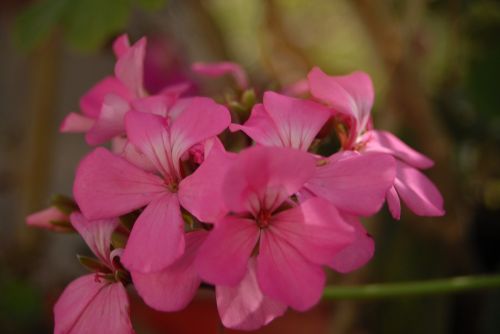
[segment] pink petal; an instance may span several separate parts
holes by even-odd
[[[210,283],[233,286],[237,285],[243,278],[245,274],[248,260],[257,242],[259,235],[259,230],[255,222],[252,220],[228,216],[216,224],[205,242],[200,248],[198,257],[196,258],[195,265],[202,279]]]
[[[211,98],[197,97],[189,100],[189,103],[172,123],[170,137],[172,153],[172,161],[177,162],[187,150],[194,145],[219,134],[227,128],[231,121],[230,115],[227,108],[214,102]],[[169,116],[173,115],[169,111]]]
[[[215,77],[220,77],[227,74],[231,75],[234,79],[238,86],[241,90],[245,90],[248,86],[248,79],[246,73],[240,65],[232,62],[223,62],[209,63],[197,62],[192,65],[192,70],[197,73],[208,76]]]
[[[326,264],[330,262],[333,257],[354,241],[355,235],[354,228],[342,218],[335,207],[326,200],[319,198],[312,198],[291,209],[282,211],[271,218],[271,222],[268,231],[277,237],[281,240],[284,240],[307,260],[317,264]]]
[[[309,147],[317,134],[325,123],[329,118],[331,114],[328,109],[314,102],[310,101],[293,98],[271,92],[266,92],[264,96],[264,105],[257,104],[253,109],[250,117],[244,125],[235,124],[231,125],[231,131],[242,130],[256,142],[262,145],[294,148],[306,151]]]
[[[399,196],[412,212],[420,216],[441,216],[445,214],[443,207],[443,199],[439,191],[436,187],[426,176],[416,169],[403,163],[398,161],[397,164],[397,174],[394,182],[394,186]]]
[[[285,147],[295,148],[307,151],[315,137],[331,115],[330,111],[321,105],[311,101],[294,98],[272,92],[266,92],[264,95],[264,105],[265,109],[273,121],[278,131],[280,137]]]
[[[130,44],[129,39],[127,34],[122,34],[114,40],[113,45],[112,44],[113,51],[116,57],[119,58],[130,48]]]
[[[159,94],[162,95],[174,97],[176,98],[180,96],[188,91],[192,88],[193,84],[192,82],[183,82],[176,84],[167,86],[160,91]]]
[[[320,266],[309,261],[300,254],[297,249],[292,246],[278,235],[268,229],[261,233],[259,253],[257,257],[257,276],[259,285],[266,296],[276,300],[282,302],[296,310],[301,311],[305,311],[318,303],[321,298],[326,279],[323,270]]]
[[[227,212],[222,191],[222,183],[228,168],[235,157],[234,154],[226,152],[222,146],[214,145],[210,152],[198,169],[192,174],[182,180],[179,186],[179,190],[178,194],[181,205],[198,219],[203,222],[213,223],[224,216]]]
[[[389,210],[391,214],[394,219],[399,220],[401,215],[401,205],[399,197],[397,192],[394,186],[392,186],[388,191],[386,195],[386,198]]]
[[[100,115],[99,116],[91,129],[87,132],[85,137],[88,144],[91,145],[98,145],[124,133],[125,132],[124,121],[125,114],[130,110],[129,103],[118,95],[109,94],[105,96]]]
[[[103,148],[97,148],[82,160],[77,170],[73,190],[75,199],[83,214],[90,220],[116,217],[125,214],[142,207],[162,195],[166,191],[163,180],[157,176],[143,171],[122,158],[115,155]]]
[[[356,133],[359,134],[365,130],[369,120],[371,110],[374,100],[374,91],[372,82],[368,74],[360,71],[353,72],[347,75],[339,76],[330,76],[326,74],[319,68],[315,66],[308,75],[309,85],[311,93],[315,98],[329,105],[337,112],[353,118],[357,120]]]
[[[91,129],[95,122],[95,119],[86,116],[71,112],[64,119],[60,126],[59,131],[63,133],[82,133],[87,131]]]
[[[132,105],[134,110],[145,113],[149,113],[161,116],[166,118],[168,109],[173,105],[177,98],[170,97],[165,95],[153,95],[155,96],[150,96],[139,99],[133,100]]]
[[[146,38],[144,37],[139,40],[126,51],[120,55],[115,65],[115,74],[118,79],[132,92],[135,97],[142,97],[146,95],[143,85],[144,69],[144,63],[146,48]]]
[[[74,334],[99,333],[119,334],[134,333],[129,315],[129,304],[125,289],[121,283],[110,283],[97,279],[95,274],[90,274],[79,278],[70,283],[59,298],[54,307],[55,326],[54,333],[59,334],[65,334],[70,333]]]
[[[374,254],[375,248],[374,240],[367,232],[364,227],[355,216],[350,216],[344,215],[344,219],[354,227],[356,235],[354,242],[349,245],[334,256],[330,261],[329,266],[338,272],[343,273],[347,273],[353,271],[362,267],[370,261]]]
[[[132,96],[127,87],[123,85],[124,84],[113,76],[106,77],[91,88],[80,100],[80,107],[84,115],[91,118],[97,118],[101,111],[105,96],[109,94],[114,94],[123,98],[128,101],[132,98]]]
[[[421,169],[425,169],[433,166],[434,162],[422,154],[411,148],[390,132],[373,130],[368,132],[363,136],[367,141],[364,151],[369,152],[378,152],[391,154],[412,166]]]
[[[69,229],[56,225],[55,225],[50,222],[64,222],[69,221],[69,216],[61,211],[57,208],[52,206],[43,210],[33,213],[26,218],[26,222],[29,226],[41,228],[50,230],[58,232],[63,232]]]
[[[375,153],[357,155],[350,152],[342,152],[335,154],[326,160],[323,161],[327,164],[317,167],[315,176],[307,183],[306,188],[318,196],[326,199],[336,206],[339,210],[356,215],[368,216],[374,214],[380,209],[384,202],[386,193],[393,182],[395,174],[395,164],[394,160],[390,155]]]
[[[167,128],[166,119],[160,116],[141,112],[132,111],[126,114],[125,120],[126,130],[129,141],[141,151],[164,177],[172,177],[178,173],[178,161],[172,160],[170,149],[171,145]]]
[[[73,226],[83,238],[88,246],[97,257],[112,268],[112,261],[110,256],[111,236],[114,231],[119,224],[119,220],[117,218],[113,219],[100,220],[88,221],[80,212],[75,212],[70,215],[71,223]]]
[[[156,168],[146,156],[141,152],[124,136],[117,136],[119,137],[114,137],[111,141],[112,152],[124,158],[131,163],[136,166],[145,171],[153,173],[157,172]]]
[[[184,233],[184,223],[176,194],[166,193],[163,196],[152,201],[139,216],[134,225],[126,245],[121,261],[128,270],[146,273],[156,272],[164,269],[175,261],[183,254],[185,246]]]
[[[250,212],[256,215],[262,207],[272,212],[282,204],[285,199],[294,194],[313,176],[315,169],[314,157],[310,154],[298,150],[282,148],[255,146],[240,152],[238,156],[227,172],[223,185],[224,199],[228,210],[235,212]]]
[[[201,281],[194,266],[194,260],[200,246],[207,236],[207,232],[201,231],[186,233],[186,248],[183,256],[171,265],[162,271],[145,274],[134,271],[130,272],[136,289],[147,305],[157,310],[167,312],[180,310],[186,307],[194,297],[199,287]]]
[[[286,147],[286,146],[281,139],[277,128],[273,121],[262,104],[256,104],[253,108],[250,117],[243,125],[237,124],[231,124],[229,129],[233,132],[240,130],[245,133],[257,143],[266,146]]]
[[[238,285],[234,287],[224,286],[220,285],[216,286],[216,297],[218,310],[221,320],[225,327],[229,328],[249,331],[257,329],[269,323],[275,318],[284,314],[286,310],[287,306],[264,295],[259,287],[256,275],[256,263],[255,258],[250,258],[248,262],[248,267],[244,277]]]
[[[183,97],[185,98],[180,98],[176,99],[174,104],[169,108],[167,113],[167,117],[169,121],[169,125],[176,121],[179,117],[187,108],[187,107],[195,101],[196,97]]]

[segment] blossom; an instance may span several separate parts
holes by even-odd
[[[142,38],[130,47],[126,34],[118,38],[114,44],[114,49],[117,57],[117,61],[115,67],[115,75],[106,77],[93,86],[80,100],[80,107],[82,114],[71,113],[64,119],[60,129],[63,132],[91,132],[86,137],[87,142],[94,145],[100,143],[98,139],[92,137],[101,132],[96,128],[96,123],[102,117],[109,118],[108,113],[113,111],[114,106],[113,102],[124,104],[136,98],[142,97],[146,95],[142,85],[143,63],[145,55],[146,39]],[[107,102],[108,108],[101,117],[101,109],[108,94],[114,97]],[[121,121],[120,117],[113,118],[117,122]]]
[[[356,71],[347,75],[331,77],[327,75],[315,66],[308,75],[309,88],[313,97],[326,104],[332,109],[334,116],[339,118],[349,126],[349,131],[348,136],[342,144],[344,149],[351,149],[360,135],[367,129],[370,119],[370,115],[374,100],[374,91],[372,82],[368,74],[361,71]]]
[[[127,270],[145,273],[157,272],[171,264],[184,253],[184,222],[182,218],[180,206],[184,199],[178,193],[178,188],[182,186],[183,172],[180,161],[184,154],[192,147],[222,132],[230,122],[229,114],[226,108],[215,103],[210,98],[192,98],[180,108],[173,108],[167,117],[135,111],[128,112],[125,120],[128,139],[154,167],[155,173],[144,170],[103,148],[98,148],[88,155],[79,165],[74,186],[75,198],[83,213],[88,219],[99,219],[121,215],[145,207],[135,223],[127,243],[122,259]]]
[[[148,97],[148,93],[144,87],[144,70],[146,51],[146,37],[141,38],[131,46],[127,35],[122,35],[115,40],[113,47],[117,59],[113,76],[107,76],[91,88],[80,100],[80,108],[83,114],[71,113],[64,119],[60,129],[63,132],[85,132],[85,138],[88,144],[97,145],[124,134],[124,117],[127,112],[132,109],[131,104],[135,101]],[[171,99],[175,99],[190,87],[185,83],[166,87],[158,93]]]
[[[46,229],[57,232],[64,232],[71,231],[70,226],[66,226],[69,221],[69,215],[63,212],[58,208],[54,206],[50,206],[50,207],[34,213],[30,214],[26,219],[26,224],[30,226],[35,227]]]
[[[396,158],[396,173],[393,186],[388,190],[386,196],[391,214],[396,219],[400,219],[400,199],[415,213],[422,216],[440,216],[444,214],[443,199],[435,185],[423,174],[418,170],[432,167],[433,161],[411,148],[389,132],[370,129],[370,114],[374,99],[374,91],[370,77],[365,73],[359,71],[343,76],[329,76],[316,67],[312,69],[308,76],[310,90],[313,97],[329,106],[332,110],[334,116],[347,125],[347,134],[342,138],[343,149],[359,151],[363,154],[370,152],[390,154]]]
[[[383,203],[385,194],[391,185],[394,178],[394,160],[386,154],[367,154],[363,155],[341,152],[326,158],[317,156],[315,175],[305,184],[305,190],[330,201],[339,209],[351,214],[367,216],[373,214],[378,211]],[[271,92],[265,92],[263,104],[255,106],[249,119],[244,125],[231,124],[230,129],[243,131],[259,144],[267,146],[289,147],[307,151],[321,129],[329,119],[331,115],[329,109],[315,102],[286,96]]]
[[[352,152],[340,152],[327,157],[315,156],[316,164],[314,175],[304,185],[299,193],[303,199],[316,196],[326,199],[346,214],[368,216],[373,214],[379,210],[385,199],[385,194],[392,185],[395,173],[394,159],[390,155],[377,153],[360,155]],[[242,130],[257,143],[262,145],[294,148],[307,151],[323,126],[331,116],[330,110],[316,102],[284,96],[271,92],[265,92],[263,104],[256,105],[246,123],[242,125],[234,124],[230,126],[231,131]],[[354,219],[350,219],[356,226],[357,242],[344,251],[344,257],[358,260],[349,262],[351,266],[349,271],[359,268],[370,260],[374,252],[374,246],[373,241],[361,224]],[[347,264],[335,269],[344,272],[348,270]]]
[[[214,197],[211,205],[226,207],[228,214],[214,222],[214,228],[201,246],[195,263],[202,279],[217,286],[220,312],[226,325],[234,325],[239,315],[242,326],[250,328],[258,327],[283,312],[284,304],[302,312],[319,302],[325,282],[325,275],[321,267],[328,264],[331,259],[354,240],[354,229],[343,220],[334,206],[319,198],[313,198],[297,204],[290,198],[314,175],[315,161],[313,156],[298,150],[257,146],[240,152],[227,169],[222,184],[221,198]],[[241,308],[228,311],[224,295],[229,293],[236,294]],[[238,294],[245,292],[241,285],[251,285],[253,290],[263,292],[247,299]],[[262,314],[249,317],[250,308]],[[253,265],[248,263],[254,257],[256,262],[255,271]],[[233,287],[233,290],[226,290],[222,287]]]
[[[225,327],[242,330],[254,330],[271,322],[291,308],[298,311],[308,310],[320,301],[326,282],[325,266],[341,273],[348,273],[365,265],[374,256],[375,244],[360,219],[377,213],[386,200],[392,216],[399,219],[401,200],[417,215],[432,216],[444,214],[443,201],[438,190],[420,170],[430,168],[434,163],[387,131],[374,130],[370,113],[374,102],[374,90],[369,74],[359,71],[343,76],[330,76],[314,67],[305,79],[283,88],[280,93],[250,87],[247,74],[241,66],[233,62],[194,63],[193,72],[211,77],[230,75],[235,82],[238,94],[226,94],[225,102],[232,112],[208,97],[183,96],[189,87],[186,83],[164,87],[162,48],[157,44],[151,67],[146,64],[146,37],[131,44],[127,35],[121,35],[113,44],[116,61],[113,74],[98,82],[80,100],[81,113],[69,113],[61,127],[62,132],[84,132],[87,144],[95,146],[110,142],[110,149],[98,147],[82,159],[78,167],[73,187],[75,200],[63,197],[53,200],[54,206],[29,216],[26,224],[56,231],[77,230],[97,258],[79,256],[80,262],[94,273],[77,278],[67,286],[54,307],[55,333],[133,333],[126,287],[131,283],[146,304],[159,311],[176,311],[188,306],[203,282],[214,289],[218,312]],[[327,133],[333,129],[340,139],[340,151],[323,155]],[[147,85],[147,71],[154,71],[156,85]],[[244,132],[249,139],[223,132],[227,129]],[[235,121],[243,119],[243,124],[231,124],[231,115]],[[231,137],[238,140],[226,147]]]
[[[54,332],[58,334],[97,333],[103,332],[120,334],[125,333],[134,333],[129,316],[129,304],[125,288],[121,281],[117,279],[120,268],[116,266],[115,258],[118,257],[119,251],[110,252],[111,236],[118,224],[118,219],[109,219],[89,222],[79,213],[74,212],[71,216],[71,223],[84,239],[86,243],[102,264],[103,272],[94,273],[83,276],[70,283],[59,298],[54,307],[55,328]]]

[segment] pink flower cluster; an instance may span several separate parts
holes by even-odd
[[[167,87],[155,95],[149,95],[142,84],[146,41],[144,37],[132,46],[124,35],[113,44],[117,59],[114,74],[97,83],[80,101],[82,114],[70,113],[60,129],[65,132],[84,132],[87,143],[93,146],[111,141],[111,149],[97,147],[80,162],[73,189],[78,208],[69,215],[52,208],[28,217],[28,224],[56,228],[47,222],[68,219],[96,256],[93,273],[72,281],[54,307],[56,333],[133,333],[125,286],[131,282],[146,304],[160,311],[176,311],[188,306],[202,282],[214,287],[220,318],[226,327],[251,330],[267,324],[290,308],[303,312],[319,302],[325,285],[325,266],[344,274],[367,264],[374,254],[374,242],[360,222],[360,217],[370,216],[379,211],[386,200],[393,218],[400,219],[401,200],[418,216],[439,216],[444,214],[442,196],[420,170],[431,167],[432,161],[406,145],[391,133],[373,129],[370,114],[374,99],[374,91],[369,76],[361,71],[342,76],[329,76],[317,68],[311,70],[306,81],[286,93],[307,92],[311,98],[304,99],[269,91],[262,93],[262,103],[255,103],[243,124],[237,124],[228,107],[207,97],[183,96],[188,84]],[[194,64],[196,73],[212,76],[233,75],[239,93],[248,89],[248,78],[239,65],[227,63]],[[341,149],[333,155],[321,156],[316,150],[332,131],[340,138]],[[237,132],[246,134],[249,147],[234,149],[227,138],[235,138]],[[119,233],[127,239],[123,249],[111,245],[112,233]],[[119,222],[125,218],[135,217],[130,231]]]

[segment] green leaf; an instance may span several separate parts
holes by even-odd
[[[162,9],[165,5],[166,4],[166,0],[135,0],[136,4],[142,8],[148,10],[155,11],[153,10],[158,10]]]
[[[16,18],[14,32],[15,38],[21,47],[28,50],[32,49],[40,44],[43,40],[47,38],[57,24],[71,0],[43,0],[41,1],[36,1],[21,12]]]
[[[130,14],[131,6],[130,0],[72,0],[64,19],[63,23],[66,28],[66,36],[69,42],[75,47],[82,50],[93,50],[103,46],[106,41],[115,34],[122,32],[125,28]]]

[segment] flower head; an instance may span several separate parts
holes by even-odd
[[[229,293],[224,287],[235,287],[241,284],[253,284],[254,288],[261,292],[267,302],[273,301],[274,305],[287,305],[298,310],[306,310],[318,302],[325,282],[325,276],[321,267],[328,264],[335,255],[354,240],[354,229],[342,219],[335,207],[317,197],[298,204],[293,197],[314,174],[315,164],[314,157],[302,151],[292,149],[261,147],[247,149],[234,158],[226,173],[222,186],[222,197],[212,204],[225,207],[228,214],[214,222],[214,228],[209,234],[205,243],[201,246],[196,262],[199,273],[203,279],[216,285],[217,289]],[[270,321],[262,314],[257,317],[258,321]],[[275,313],[277,308],[271,307],[270,312]],[[256,261],[254,267],[249,261]]]
[[[112,219],[93,221],[88,221],[82,214],[74,212],[71,216],[71,222],[73,226],[83,238],[89,247],[96,256],[101,265],[102,271],[80,277],[69,284],[63,292],[54,307],[55,326],[54,333],[70,333],[79,334],[97,332],[118,333],[134,333],[129,316],[129,304],[125,288],[119,278],[121,270],[114,258],[119,257],[119,250],[111,252],[110,248],[111,242],[111,236],[118,224],[118,219]]]
[[[226,109],[207,98],[193,98],[179,110],[164,117],[150,113],[132,112],[128,113],[126,119],[126,129],[129,140],[143,155],[154,168],[154,173],[142,169],[102,148],[97,149],[86,157],[79,166],[74,187],[75,198],[83,213],[91,219],[96,219],[121,215],[145,207],[135,223],[125,249],[122,261],[129,270],[146,273],[158,271],[166,267],[182,255],[184,251],[184,222],[182,218],[179,201],[184,201],[177,191],[181,185],[184,175],[181,166],[181,158],[192,146],[217,135],[229,125],[229,115]]]

